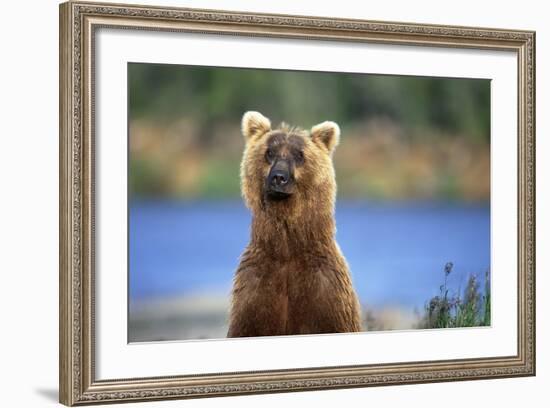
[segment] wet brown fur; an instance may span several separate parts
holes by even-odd
[[[331,155],[338,141],[339,129],[330,121],[313,128],[311,132],[283,125],[273,131],[268,119],[253,111],[243,118],[243,131],[246,141],[241,168],[241,184],[244,201],[253,214],[250,242],[243,254],[234,278],[228,337],[354,332],[361,331],[359,306],[346,262],[335,240],[334,208],[336,187]],[[279,154],[287,155],[299,148],[303,150],[303,163],[295,166],[294,173],[296,182],[293,194],[284,201],[271,201],[265,197],[265,181],[270,167],[265,158],[267,145],[274,134],[278,134]],[[338,130],[335,134],[332,124]]]

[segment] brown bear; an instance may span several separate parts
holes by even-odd
[[[284,124],[272,131],[269,119],[257,112],[246,112],[242,119],[242,132],[246,142],[241,167],[241,188],[245,203],[252,213],[251,236],[234,277],[229,324],[228,337],[239,337],[354,332],[361,331],[359,303],[353,287],[347,264],[335,240],[335,226],[334,213],[336,186],[332,154],[339,141],[340,131],[336,122],[324,122],[312,128],[310,132]]]

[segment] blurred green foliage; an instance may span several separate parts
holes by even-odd
[[[342,129],[343,139],[335,160],[340,195],[383,199],[432,198],[486,200],[489,196],[490,80],[252,69],[130,63],[128,67],[128,86],[130,137],[130,193],[135,196],[195,198],[238,197],[239,182],[238,171],[243,142],[239,130],[241,117],[246,110],[257,110],[269,117],[275,126],[282,121],[307,128],[326,120],[336,121]]]
[[[209,142],[209,124],[220,122],[239,120],[242,114],[249,109],[267,113],[275,124],[280,121],[309,127],[325,119],[333,120],[344,125],[363,120],[368,117],[383,116],[409,127],[421,127],[439,128],[447,134],[463,134],[475,141],[488,142],[490,131],[490,88],[488,80],[358,74],[233,68],[205,67],[132,63],[128,65],[130,119],[145,118],[156,120],[170,120],[183,115],[193,117],[204,131],[202,141]]]

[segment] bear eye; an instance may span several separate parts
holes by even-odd
[[[305,159],[303,151],[297,151],[296,153],[295,151],[295,156],[297,164],[303,164]]]
[[[268,148],[266,151],[265,155],[266,159],[268,162],[272,162],[275,157],[275,154],[273,150],[274,149]]]

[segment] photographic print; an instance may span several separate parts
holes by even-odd
[[[128,67],[128,341],[139,342],[401,330],[417,330],[491,326],[491,169],[491,81],[486,79],[408,76],[160,64],[129,62]]]
[[[68,405],[190,398],[528,376],[535,375],[535,37],[534,31],[269,14],[70,1],[60,5],[59,352],[59,401]]]

